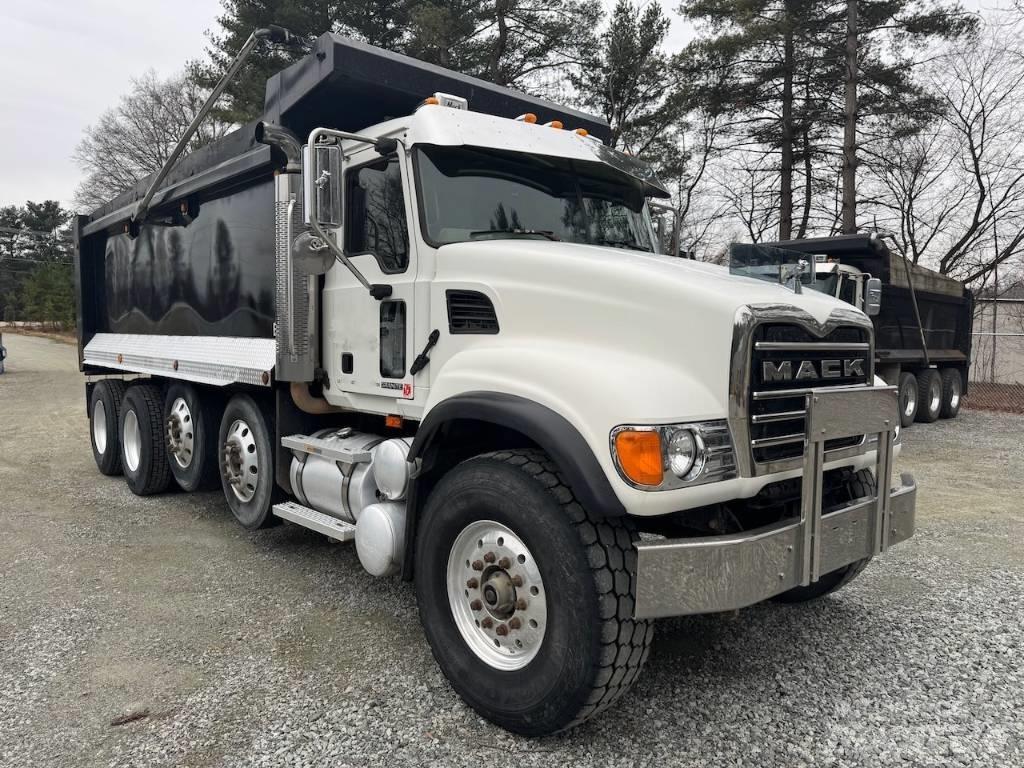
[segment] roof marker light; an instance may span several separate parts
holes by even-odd
[[[524,122],[530,124],[534,124],[537,122],[537,118],[535,114],[531,113],[525,113],[515,118],[515,120]]]
[[[441,92],[435,92],[432,97],[440,105],[446,107],[465,111],[468,110],[468,100],[458,96]]]
[[[557,130],[562,130],[563,126],[562,122],[558,120],[554,120],[545,124],[546,128],[547,127],[553,128]]]
[[[574,132],[579,135],[583,137],[585,137],[589,136],[589,132],[584,128],[577,128]]]

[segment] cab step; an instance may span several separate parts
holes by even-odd
[[[354,540],[356,529],[355,525],[348,523],[292,501],[288,501],[273,505],[272,511],[274,515],[342,542]]]

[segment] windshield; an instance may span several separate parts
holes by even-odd
[[[423,221],[428,241],[437,244],[500,238],[545,239],[610,246],[654,252],[654,239],[641,182],[604,165],[552,157],[461,146],[419,146],[417,160]]]
[[[813,287],[816,291],[832,296],[836,296],[836,289],[838,281],[838,276],[835,272],[829,273],[822,273],[818,272]]]

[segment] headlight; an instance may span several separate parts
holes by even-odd
[[[716,421],[668,425],[623,425],[613,429],[610,438],[612,457],[620,476],[631,486],[646,490],[665,490],[736,477],[735,457],[726,420]]]
[[[703,452],[698,450],[697,441],[693,432],[685,428],[667,431],[667,438],[666,453],[669,470],[679,479],[685,478],[697,462],[699,457],[703,464]]]

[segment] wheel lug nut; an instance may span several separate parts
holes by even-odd
[[[487,552],[484,556],[484,561],[488,563],[494,563],[496,559],[496,555],[492,552]]]
[[[478,611],[482,609],[482,604],[480,600],[473,600],[470,604],[471,610]]]
[[[484,566],[480,560],[475,560],[472,564],[472,569],[478,571],[482,571]]]
[[[518,630],[521,626],[521,622],[518,617],[514,617],[509,620],[508,625],[510,629],[514,630]]]
[[[523,578],[519,575],[514,575],[511,580],[515,587],[523,587]]]
[[[504,624],[499,624],[495,629],[496,634],[500,636],[506,636],[509,631],[508,627]]]
[[[525,610],[527,607],[527,602],[524,598],[519,598],[516,603],[516,608],[519,610]]]
[[[481,626],[486,629],[490,629],[493,625],[493,621],[490,617],[486,617],[481,620]]]
[[[498,562],[498,566],[503,569],[508,569],[511,564],[510,560],[506,557],[502,557]]]
[[[474,577],[475,578],[470,578],[467,582],[467,588],[474,589],[478,588],[479,584],[478,580]]]

